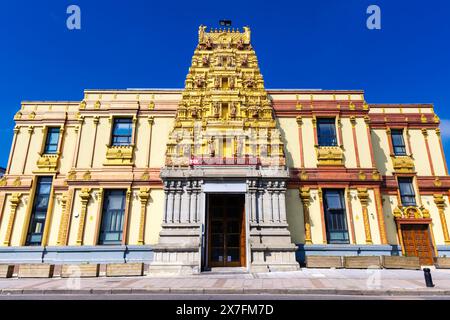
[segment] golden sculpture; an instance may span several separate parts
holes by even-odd
[[[234,159],[241,157],[267,166],[272,165],[285,165],[284,150],[279,131],[276,127],[270,99],[264,87],[264,81],[259,69],[255,52],[250,43],[250,29],[245,26],[243,32],[236,30],[219,30],[207,32],[205,26],[199,26],[199,42],[192,59],[192,64],[185,82],[185,87],[178,107],[174,128],[169,137],[166,155],[166,165],[190,166],[194,160],[199,163],[205,159]]]

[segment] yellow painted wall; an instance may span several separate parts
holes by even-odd
[[[356,136],[358,143],[358,149],[360,161],[361,168],[372,168],[372,164],[370,147],[368,139],[367,128],[366,124],[363,118],[357,118],[355,127],[356,131]]]
[[[38,169],[36,164],[39,158],[40,158],[39,154],[41,151],[43,143],[44,137],[43,127],[35,127],[34,133],[32,137],[29,149],[28,157],[27,162],[25,168],[25,174],[32,174],[34,170]]]
[[[440,217],[438,209],[434,202],[434,199],[432,195],[421,197],[423,205],[429,210],[432,221],[433,232],[436,245],[445,245],[444,236]],[[445,214],[447,220],[447,225],[449,225],[449,205],[448,198],[446,195],[444,198],[446,203]]]
[[[298,130],[298,125],[295,118],[278,118],[278,124],[284,145],[285,149],[286,162],[287,166],[299,168],[301,164],[300,163],[299,139]]]
[[[440,143],[439,141],[440,137],[438,137],[435,130],[427,130],[428,134],[428,138],[429,146],[431,157],[433,163],[435,174],[436,175],[438,175],[443,176],[447,174],[445,170],[445,166],[444,163],[442,155],[441,157],[441,152]]]
[[[155,117],[152,131],[151,152],[150,167],[155,168],[159,168],[164,166],[166,147],[167,142],[169,137],[169,134],[173,127],[174,119],[170,117]]]
[[[89,202],[88,202],[86,218],[85,223],[85,228],[83,242],[86,245],[96,245],[98,241],[97,236],[97,221],[101,218],[99,214],[99,206],[100,202],[99,195],[100,189],[92,189],[91,194],[91,198]],[[100,223],[99,226],[100,228]]]
[[[161,225],[163,220],[164,212],[164,191],[161,189],[151,189],[150,197],[149,202],[147,208],[147,215],[145,229],[145,244],[149,244],[149,245],[158,243],[159,233],[161,230]]]
[[[29,194],[23,194],[19,205],[17,208],[14,226],[13,225],[13,230],[11,240],[11,246],[19,246],[21,245],[22,233],[24,229],[23,225],[27,224],[28,226],[28,222],[26,223],[25,219],[26,217],[27,207],[30,202],[30,199]]]
[[[25,160],[25,156],[27,149],[27,145],[29,137],[28,128],[29,127],[21,127],[19,128],[19,132],[17,135],[16,145],[13,156],[11,160],[10,167],[10,173],[13,174],[21,174],[22,165]],[[12,149],[12,144],[11,147]]]
[[[390,156],[390,151],[389,146],[388,137],[384,129],[376,129],[371,131],[371,135],[374,154],[375,162],[376,162],[376,166],[381,175],[392,175],[393,168],[392,163]]]
[[[81,203],[79,195],[80,195],[80,191],[81,190],[77,189],[74,191],[73,204],[72,215],[71,217],[69,234],[68,241],[68,245],[76,245],[77,235],[79,225],[81,210]]]
[[[409,130],[410,134],[410,141],[415,165],[415,169],[420,177],[421,176],[431,175],[430,165],[428,161],[427,151],[426,149],[425,140],[421,131],[422,130]]]
[[[75,131],[75,126],[66,126],[64,133],[64,140],[61,152],[60,159],[60,173],[66,173],[72,168],[72,164],[74,152],[76,145],[78,135]]]
[[[393,210],[397,207],[398,203],[396,196],[382,195],[382,199],[383,211],[385,219],[386,232],[387,236],[388,244],[394,245],[392,244],[398,245],[399,243],[396,224],[394,218],[393,214]]]
[[[312,118],[303,118],[302,133],[303,148],[304,155],[305,167],[310,168],[317,168],[317,158],[316,151],[314,145],[314,130],[312,122]]]
[[[369,195],[368,212],[370,226],[371,230],[371,233],[373,244],[381,244],[381,240],[377,213],[375,199],[374,191],[369,189],[368,191]]]
[[[320,202],[317,189],[312,189],[311,192],[310,216],[311,224],[311,235],[313,244],[323,244],[322,220],[320,208]]]
[[[62,194],[60,193],[55,193],[53,212],[52,215],[51,226],[49,230],[48,241],[48,245],[51,246],[56,246],[58,238],[59,228],[61,222],[62,214],[62,209],[61,202]]]
[[[304,217],[302,202],[299,196],[299,191],[296,187],[295,189],[288,189],[286,193],[286,201],[287,221],[289,225],[289,230],[291,234],[292,241],[297,244],[305,242]]]
[[[349,118],[343,118],[341,119],[342,129],[341,127],[342,133],[342,137],[343,141],[339,143],[343,144],[344,148],[344,152],[345,166],[347,168],[356,168],[357,166],[355,150],[353,138],[352,127],[351,123]]]

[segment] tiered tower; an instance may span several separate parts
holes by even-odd
[[[243,32],[234,29],[206,31],[206,27],[199,26],[199,42],[195,51],[178,108],[174,126],[167,144],[165,168],[160,173],[164,183],[166,202],[164,219],[158,245],[154,246],[155,258],[150,268],[154,272],[170,272],[197,273],[205,266],[207,238],[206,225],[208,212],[207,199],[209,193],[245,193],[246,267],[252,271],[287,270],[298,270],[295,254],[296,246],[292,244],[287,222],[285,205],[286,181],[289,175],[285,165],[283,142],[275,120],[270,98],[265,90],[256,55],[250,42],[250,29],[245,26]]]
[[[260,164],[264,166],[285,166],[283,146],[273,115],[270,99],[264,87],[264,81],[259,69],[256,55],[250,43],[250,29],[245,26],[243,34],[237,30],[212,30],[206,33],[206,27],[199,27],[199,43],[194,53],[191,66],[185,82],[185,88],[177,112],[175,125],[167,145],[166,166],[185,166],[201,164]]]

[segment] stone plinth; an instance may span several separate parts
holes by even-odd
[[[392,256],[383,256],[382,259],[382,264],[384,268],[391,269],[412,269],[416,270],[420,269],[420,265],[419,258],[417,257]]]
[[[106,276],[110,277],[121,276],[142,276],[143,274],[143,263],[127,263],[125,264],[108,264],[106,267]]]
[[[340,256],[307,256],[306,259],[306,267],[309,268],[342,268],[343,266],[342,257]]]
[[[0,278],[8,278],[12,277],[14,269],[14,265],[10,265],[0,264]]]
[[[74,264],[70,265],[63,265],[62,268],[61,277],[65,278],[72,277],[78,277],[82,278],[87,277],[98,277],[99,273],[99,264]]]
[[[435,264],[437,268],[442,269],[450,269],[450,258],[448,257],[439,257],[435,258]]]
[[[381,266],[380,257],[378,256],[348,256],[344,257],[344,266],[345,268],[354,269],[371,269],[380,268]]]
[[[21,278],[48,278],[53,276],[54,266],[55,265],[43,264],[21,264],[19,267],[18,277]]]

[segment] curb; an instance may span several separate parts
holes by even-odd
[[[230,294],[248,295],[253,294],[268,294],[277,295],[281,294],[296,295],[345,295],[354,296],[356,295],[367,296],[450,296],[450,289],[411,290],[405,289],[389,289],[385,290],[377,289],[371,290],[349,289],[335,289],[331,288],[327,289],[283,288],[266,289],[246,288],[147,288],[118,288],[108,289],[98,288],[96,289],[92,288],[90,289],[1,289],[0,296],[13,295],[82,295],[101,294],[105,295],[124,294],[128,295],[157,294]]]

